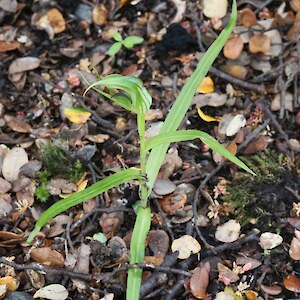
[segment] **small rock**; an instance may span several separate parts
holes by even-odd
[[[1,219],[7,216],[12,210],[12,205],[6,201],[4,199],[0,198],[0,217]]]
[[[155,182],[153,190],[156,194],[161,196],[169,194],[175,191],[176,187],[176,186],[173,182],[168,179],[157,179]]]
[[[19,292],[13,291],[15,292],[9,291],[6,295],[4,299],[2,300],[34,300],[34,299],[31,295],[24,292]]]
[[[11,189],[11,184],[6,180],[0,177],[0,194],[3,194],[7,192]]]
[[[286,93],[284,96],[283,103],[284,101],[284,108],[289,111],[292,112],[294,111],[293,104],[293,95],[290,93]],[[271,110],[274,111],[279,111],[281,106],[280,101],[280,94],[277,94],[273,100],[271,104]]]

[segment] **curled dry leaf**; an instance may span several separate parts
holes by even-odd
[[[108,15],[108,11],[104,5],[105,4],[99,3],[101,4],[96,5],[93,10],[92,14],[93,22],[97,25],[102,26],[106,24],[107,22]]]
[[[209,282],[209,278],[210,266],[209,262],[206,262],[203,266],[197,267],[193,272],[193,274],[190,280],[190,288],[192,295],[198,299],[204,299],[206,296],[206,292]]]
[[[264,232],[266,233],[261,234],[260,238],[260,242],[259,243],[261,247],[265,250],[273,249],[274,248],[281,244],[283,242],[283,238],[280,235],[269,232]]]
[[[23,58],[18,58],[13,61],[10,65],[8,71],[9,75],[15,74],[16,73],[20,73],[38,68],[40,65],[41,60],[35,57],[21,57]]]
[[[279,295],[282,291],[282,287],[278,286],[279,285],[268,286],[261,284],[260,287],[262,291],[270,295],[274,296]]]
[[[38,263],[40,263],[48,267],[53,268],[62,268],[64,265],[64,258],[58,251],[54,250],[53,250],[49,247],[44,247],[40,248],[35,248],[31,250],[30,255],[33,260]]]
[[[69,215],[61,214],[53,218],[51,222],[55,224],[52,227],[51,225],[50,231],[48,235],[48,237],[54,237],[61,234],[61,233],[65,232],[67,224],[72,220]]]
[[[295,293],[300,293],[300,281],[296,275],[292,274],[282,280],[283,281],[284,287],[290,291],[294,292]]]
[[[177,194],[175,191],[174,193],[164,196],[161,200],[160,198],[159,202],[163,211],[169,215],[173,215],[177,213],[179,210],[183,209],[184,206],[187,200],[187,198],[186,194]]]
[[[31,126],[27,123],[21,119],[20,118],[16,118],[12,116],[8,115],[5,115],[4,118],[9,128],[11,128],[13,131],[23,133],[29,133],[31,130]]]
[[[204,0],[203,3],[203,14],[208,18],[223,18],[226,14],[227,12],[228,0]]]
[[[290,247],[289,252],[290,257],[294,260],[300,260],[300,231],[296,230],[295,233],[295,237],[292,239]]]
[[[223,53],[226,58],[233,60],[237,59],[241,54],[244,46],[244,43],[242,39],[238,36],[237,36],[228,40],[225,45],[223,49]]]
[[[68,298],[68,292],[65,287],[59,284],[52,284],[39,289],[33,296],[33,298],[43,298],[53,300],[64,300]]]
[[[250,9],[248,8],[246,8],[244,9],[238,13],[238,19],[240,23],[244,26],[248,28],[256,24],[257,21],[255,13]]]
[[[248,154],[246,155],[254,154],[267,148],[270,143],[272,140],[271,138],[267,136],[261,135],[256,139],[248,144],[246,148],[241,152],[244,154]]]
[[[214,83],[211,77],[207,76],[201,82],[197,89],[197,92],[205,94],[212,93],[214,92]]]
[[[225,223],[222,225],[218,226],[215,234],[215,238],[219,241],[227,243],[235,241],[239,238],[241,226],[240,225],[236,220],[229,220],[229,221]]]
[[[239,78],[237,79],[245,80],[248,73],[248,69],[244,66],[235,64],[226,64],[228,65],[224,65],[220,66],[220,69],[234,77]]]
[[[26,152],[23,148],[19,147],[15,147],[6,154],[3,161],[2,168],[2,173],[4,178],[9,181],[13,181],[18,179],[20,168],[27,163],[28,163],[28,156]]]
[[[148,234],[149,240],[149,246],[155,256],[159,256],[163,257],[168,253],[169,247],[169,237],[167,233],[165,231],[161,230],[150,230]]]
[[[121,212],[114,212],[112,213],[105,213],[100,217],[99,222],[103,232],[107,238],[110,238],[115,235],[115,234],[119,229],[122,224],[123,224],[124,220],[124,214]]]
[[[256,53],[260,52],[264,53],[270,50],[271,45],[271,41],[270,37],[264,34],[260,34],[258,35],[254,35],[250,38],[249,43],[249,49],[251,53]]]
[[[19,48],[20,47],[20,43],[16,41],[6,42],[8,41],[0,41],[0,52],[5,52],[14,50]]]
[[[189,257],[190,257],[191,254],[195,254],[199,252],[201,249],[201,247],[198,241],[191,236],[189,235],[186,235],[174,240],[171,246],[172,252],[179,251],[178,259],[185,259]]]
[[[66,24],[62,14],[61,13],[58,9],[54,8],[53,8],[48,11],[47,12],[46,14],[48,21],[53,29],[54,31],[54,33],[60,33],[64,31],[66,27]]]

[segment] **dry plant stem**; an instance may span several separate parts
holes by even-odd
[[[38,271],[42,273],[49,274],[60,275],[67,276],[85,281],[89,281],[93,280],[92,275],[88,274],[79,273],[71,271],[64,269],[56,269],[44,267],[43,265],[36,263],[20,264],[7,260],[2,257],[0,257],[0,264],[4,264],[13,267],[16,271],[29,270],[29,269]]]

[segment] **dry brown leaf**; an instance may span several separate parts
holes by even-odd
[[[162,196],[167,195],[175,191],[176,187],[176,186],[171,180],[167,179],[163,179],[157,178],[154,185],[153,190],[157,195]]]
[[[267,148],[270,143],[272,140],[267,136],[261,135],[255,140],[254,140],[248,144],[246,148],[241,152],[244,154],[248,154],[246,155],[254,154]]]
[[[208,18],[223,18],[226,14],[227,12],[228,0],[204,0],[203,3],[203,14]]]
[[[238,275],[233,271],[229,269],[229,268],[224,265],[220,263],[218,263],[217,266],[219,273],[219,280],[223,281],[225,284],[226,285],[230,285],[228,284],[233,283],[239,280],[240,279]]]
[[[35,69],[39,67],[41,60],[35,57],[21,57],[23,58],[18,58],[13,61],[10,65],[8,71],[9,75],[16,74],[14,73],[19,73]],[[20,76],[17,81],[21,78],[22,75],[20,75]]]
[[[54,223],[53,227],[52,225],[49,232],[48,237],[54,237],[61,234],[61,233],[65,232],[67,224],[72,220],[69,215],[61,214],[52,219],[51,223]]]
[[[62,14],[61,13],[58,9],[54,8],[53,8],[48,11],[47,11],[46,15],[50,24],[54,31],[54,33],[59,33],[63,32],[66,28],[66,24]]]
[[[274,296],[279,295],[282,291],[282,287],[281,287],[278,285],[268,286],[261,284],[260,286],[262,291],[270,295]]]
[[[33,298],[43,298],[51,300],[63,300],[67,299],[69,294],[65,287],[60,284],[52,284],[39,289],[33,296]]]
[[[292,239],[290,247],[289,252],[290,257],[294,260],[300,260],[300,231],[296,230],[295,233],[295,237]]]
[[[27,123],[21,119],[19,118],[14,117],[9,115],[5,115],[4,118],[9,128],[11,128],[13,131],[23,133],[27,133],[31,132],[31,126]]]
[[[93,22],[97,25],[102,26],[106,24],[107,23],[108,15],[108,11],[105,6],[105,5],[101,3],[97,5],[93,8],[92,16],[93,20]]]
[[[220,66],[220,69],[236,78],[243,80],[245,80],[248,72],[248,69],[245,67],[241,65],[232,64],[228,64],[226,65]]]
[[[149,240],[149,247],[153,253],[154,256],[158,256],[165,257],[165,256],[168,252],[169,248],[169,237],[167,233],[165,231],[161,230],[150,230],[148,234]]]
[[[177,194],[176,192],[169,195],[164,196],[163,198],[159,200],[160,205],[163,211],[169,215],[173,215],[183,208],[186,202],[187,198],[186,194]]]
[[[264,232],[266,233],[261,234],[260,238],[260,242],[259,243],[261,247],[265,250],[273,249],[274,248],[281,244],[283,242],[283,238],[280,235],[269,232]]]
[[[270,37],[264,34],[260,34],[258,35],[254,35],[250,38],[249,43],[249,49],[251,53],[256,53],[260,52],[264,53],[270,50],[271,45],[271,41]]]
[[[215,238],[219,241],[227,243],[235,241],[239,238],[241,226],[240,225],[236,220],[229,220],[229,221],[217,227],[215,235]]]
[[[295,293],[300,293],[300,281],[296,275],[292,274],[287,277],[283,279],[283,283],[285,288]]]
[[[244,26],[248,28],[256,24],[257,21],[255,13],[250,9],[248,8],[246,8],[244,9],[238,13],[238,19],[240,23]]]
[[[6,285],[7,289],[8,290],[13,291],[17,290],[18,286],[18,282],[17,281],[14,277],[10,276],[8,276],[0,278],[0,285]]]
[[[10,190],[12,186],[9,181],[6,180],[1,177],[0,178],[0,194],[4,194]]]
[[[289,1],[289,3],[292,8],[295,12],[299,12],[300,10],[300,0],[293,0]]]
[[[102,232],[107,236],[105,237],[110,238],[114,236],[115,234],[120,228],[124,221],[124,214],[121,212],[114,212],[112,213],[105,213],[100,217],[99,222],[102,229]]]
[[[147,264],[153,264],[155,266],[161,266],[164,261],[164,258],[161,256],[145,256],[144,259],[144,263]]]
[[[226,103],[227,99],[227,98],[226,94],[222,94],[212,93],[210,94],[198,94],[194,96],[192,105],[193,104],[196,104],[196,107],[203,107],[207,106],[218,107],[222,106]]]
[[[16,41],[7,42],[5,41],[0,41],[0,52],[5,52],[15,50],[19,48],[20,47],[20,43]]]
[[[163,118],[163,114],[162,110],[158,109],[150,109],[146,112],[145,116],[145,120],[147,121],[151,121],[161,119]]]
[[[206,292],[209,282],[209,277],[210,267],[209,262],[206,262],[203,266],[197,267],[193,272],[193,274],[190,280],[190,288],[192,295],[198,299],[204,299],[206,296]]]
[[[32,249],[30,253],[31,257],[35,262],[40,263],[48,267],[53,268],[62,268],[64,265],[64,258],[58,251],[54,250],[53,250],[49,247],[44,247],[40,248],[36,248]]]
[[[95,143],[103,143],[110,138],[110,136],[106,134],[98,134],[94,135],[86,135],[85,138]]]
[[[238,36],[235,37],[231,38],[226,42],[226,43],[223,49],[223,53],[226,58],[233,60],[237,59],[241,54],[244,46],[244,43],[242,39]]]
[[[189,235],[183,235],[183,236],[179,238],[174,240],[171,246],[172,252],[179,251],[178,259],[185,259],[191,256],[191,254],[195,254],[199,252],[201,249],[201,247],[198,241],[191,236]]]

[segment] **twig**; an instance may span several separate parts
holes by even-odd
[[[19,271],[31,269],[34,270],[39,271],[46,274],[51,274],[68,276],[72,278],[75,278],[80,279],[84,281],[90,281],[93,279],[92,275],[75,272],[64,269],[51,269],[43,266],[43,265],[36,263],[20,264],[7,260],[2,257],[0,257],[0,263],[11,266],[12,267],[16,270]]]

